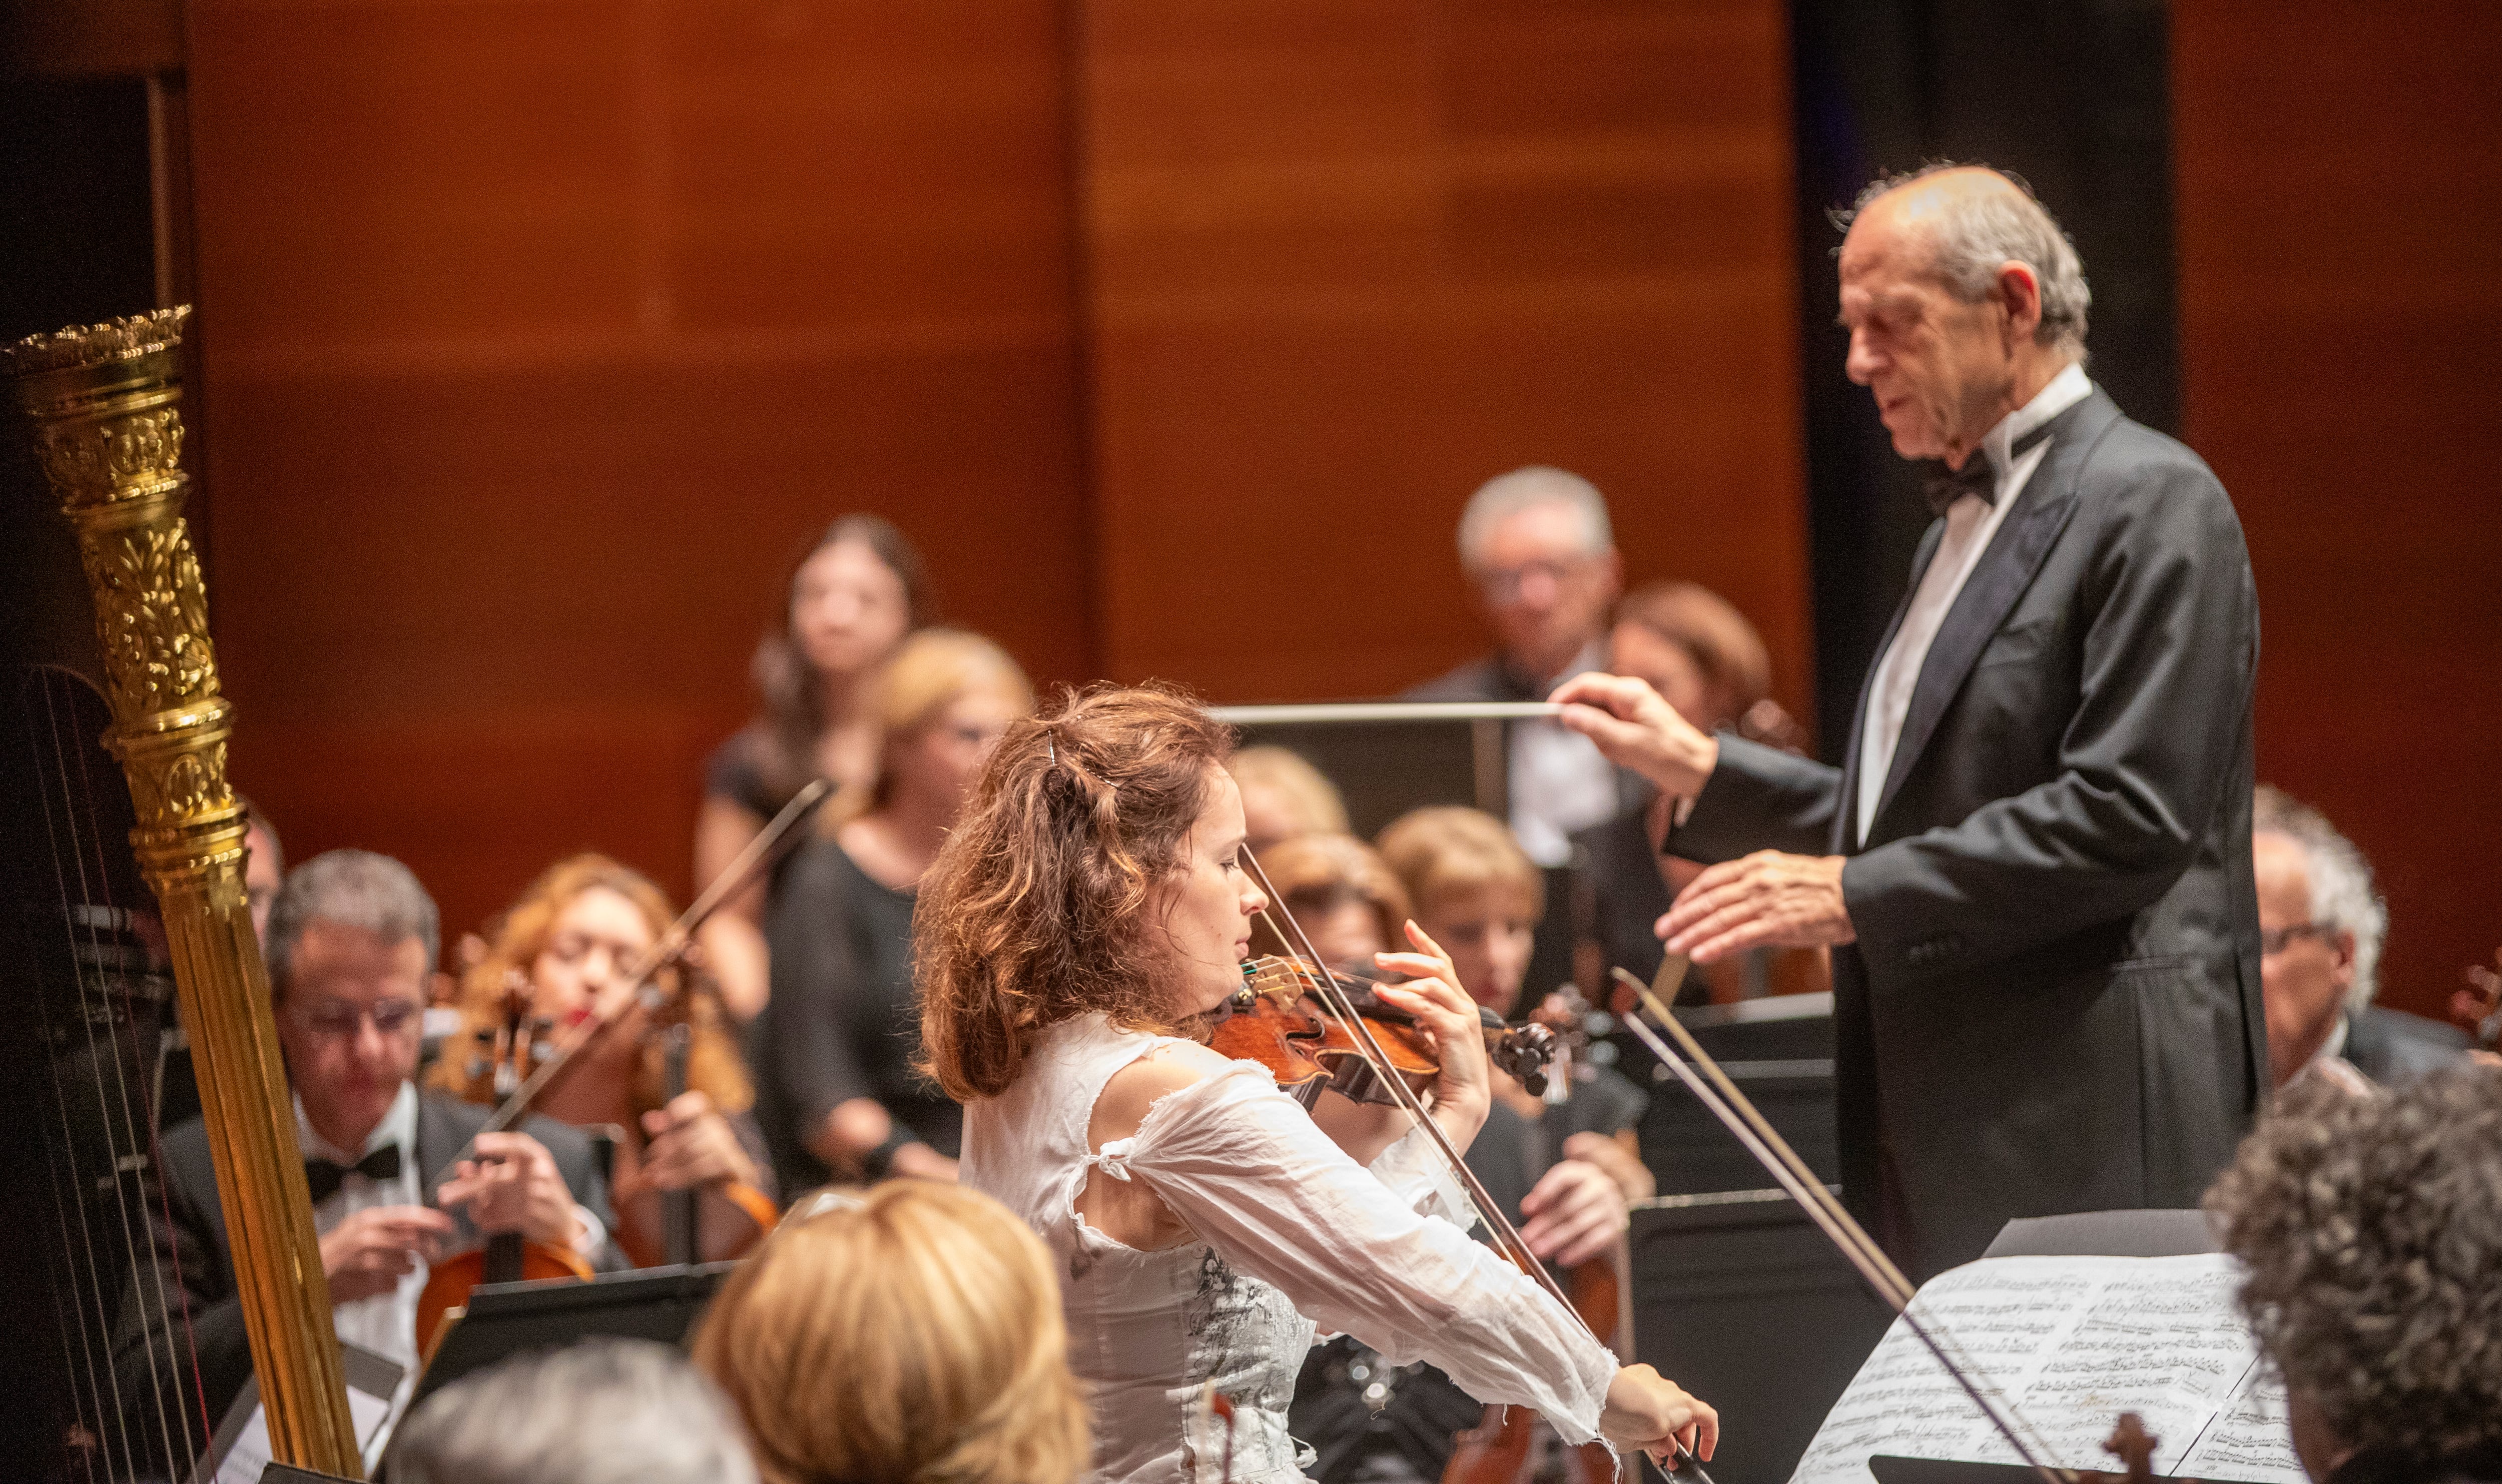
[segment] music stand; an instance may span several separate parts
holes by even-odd
[[[681,1344],[726,1276],[738,1265],[733,1262],[687,1266],[668,1266],[599,1275],[588,1283],[565,1279],[480,1286],[472,1292],[464,1313],[449,1322],[411,1397],[411,1413],[435,1392],[470,1373],[525,1351],[557,1349],[592,1336],[617,1336]]]
[[[1871,1455],[1867,1466],[1878,1484],[2041,1484],[2041,1474],[2023,1465],[1926,1460],[1887,1454]],[[2149,1476],[2149,1484],[2199,1484],[2195,1482],[2158,1474]]]

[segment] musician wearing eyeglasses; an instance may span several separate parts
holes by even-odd
[[[1230,1477],[1239,1484],[1297,1484],[1308,1454],[1288,1433],[1286,1410],[1316,1327],[1349,1333],[1399,1363],[1430,1359],[1481,1400],[1534,1406],[1572,1443],[1599,1438],[1666,1452],[1674,1436],[1707,1460],[1716,1437],[1716,1414],[1646,1366],[1621,1366],[1563,1304],[1451,1221],[1453,1173],[1426,1128],[1398,1130],[1387,1148],[1342,1149],[1261,1063],[1220,1056],[1201,1041],[1244,984],[1242,962],[1267,898],[1247,872],[1240,794],[1224,768],[1231,738],[1186,699],[1154,690],[1092,692],[1009,727],[922,887],[916,942],[927,1055],[942,1087],[966,1103],[961,1181],[999,1198],[1040,1234],[1061,1276],[1071,1367],[1090,1388],[1096,1437],[1093,1481]],[[1480,1020],[1448,960],[1417,933],[1410,952],[1380,955],[1374,967],[1406,977],[1375,993],[1421,1027],[1440,1054],[1425,1114],[1463,1154],[1486,1119],[1491,1086]]]
[[[2254,802],[2253,852],[2272,1083],[2281,1090],[2304,1073],[2344,1066],[2384,1087],[2404,1083],[2464,1057],[2470,1038],[2453,1027],[2374,1004],[2387,915],[2367,858],[2320,813],[2271,787],[2260,786]]]
[[[287,877],[271,908],[267,945],[276,1025],[296,1104],[297,1128],[338,1336],[399,1363],[406,1370],[394,1407],[403,1404],[417,1374],[416,1307],[431,1261],[505,1231],[579,1253],[595,1267],[624,1266],[609,1238],[606,1194],[581,1134],[535,1117],[509,1133],[479,1133],[489,1111],[415,1085],[427,986],[439,947],[439,918],[432,899],[402,863],[361,851],[333,851],[304,863]],[[205,1126],[193,1120],[162,1139],[163,1201],[149,1208],[153,1263],[142,1263],[123,1304],[115,1366],[126,1388],[179,1388],[186,1414],[220,1420],[253,1368]]]

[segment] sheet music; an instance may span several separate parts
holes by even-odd
[[[2237,1271],[2225,1256],[2203,1254],[2169,1258],[2012,1257],[1980,1261],[1933,1279],[1914,1299],[1914,1312],[1967,1370],[2036,1431],[2050,1463],[2073,1468],[2113,1468],[2101,1447],[2120,1410],[2137,1410],[2160,1441],[2155,1471],[2259,1484],[2307,1484],[2284,1427],[2282,1391],[2266,1373],[2231,1298]],[[1873,1484],[1865,1462],[1872,1453],[2012,1464],[2019,1457],[1900,1319],[1864,1365],[1803,1456],[1791,1484]]]

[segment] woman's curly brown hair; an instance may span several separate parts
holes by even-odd
[[[1128,1029],[1169,1030],[1166,963],[1149,907],[1153,888],[1178,868],[1211,786],[1232,752],[1233,734],[1177,689],[1154,687],[1064,692],[1048,712],[1011,725],[997,744],[958,823],[920,886],[914,935],[927,1071],[958,1101],[999,1096],[1015,1082],[1035,1034],[1056,1023],[1099,1011]]]
[[[2228,1250],[2248,1267],[2239,1300],[2264,1350],[2294,1390],[2307,1395],[2340,1441],[2356,1449],[2384,1448],[2419,1459],[2458,1455],[2502,1436],[2502,1070],[2464,1066],[2430,1075],[2392,1095],[2356,1097],[2318,1078],[2302,1078],[2251,1134],[2205,1198]]]

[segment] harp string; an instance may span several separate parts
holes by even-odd
[[[127,1277],[123,1288],[154,1300],[159,1312],[179,1317],[180,1330],[148,1322],[139,1329],[148,1370],[137,1429],[145,1440],[151,1416],[166,1462],[186,1476],[195,1465],[210,1430],[204,1409],[195,1435],[190,1407],[166,1396],[169,1381],[179,1389],[186,1367],[197,1376],[196,1350],[186,1300],[168,1302],[152,1238],[146,1231],[146,1181],[152,1175],[163,1193],[161,1147],[152,1107],[135,1104],[125,1057],[138,1054],[139,1029],[121,1012],[130,996],[120,995],[103,926],[111,922],[129,934],[134,913],[118,898],[96,803],[98,786],[77,718],[73,678],[49,670],[43,675],[47,726],[50,733],[61,818],[77,878],[78,903],[72,904],[59,835],[53,841],[57,892],[74,965],[83,926],[88,961],[75,974],[90,1080],[110,1168],[89,1178],[96,1192],[111,1190]],[[110,1347],[116,1332],[114,1308],[120,1296],[108,1290],[87,1213],[89,1198],[76,1163],[75,1135],[67,1121],[67,1096],[58,1087],[87,1264],[82,1302],[93,1303],[96,1334]],[[98,1387],[91,1356],[89,1385],[95,1406],[120,1440],[126,1468],[134,1474],[144,1467],[131,1435],[133,1407],[108,1350]],[[108,1020],[100,1045],[95,1026],[99,1013]],[[61,1072],[55,1060],[50,1063],[56,1085]],[[61,701],[71,696],[66,724]],[[47,789],[48,817],[54,799]]]

